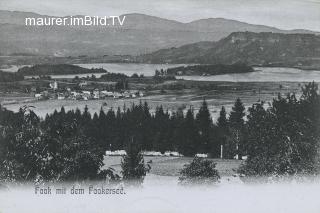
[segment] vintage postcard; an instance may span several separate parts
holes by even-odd
[[[0,0],[0,213],[195,213],[320,213],[320,90],[320,0],[89,0]]]

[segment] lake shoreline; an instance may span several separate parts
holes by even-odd
[[[83,65],[98,64],[105,64],[126,65],[152,65],[171,66],[169,67],[176,66],[181,66],[205,65],[213,65],[211,64],[205,64],[185,63],[180,64],[170,63],[148,63],[130,62],[126,62],[120,61],[118,62],[97,62],[91,63],[93,62],[87,63],[88,62],[70,63],[65,63],[67,64],[79,66]],[[307,71],[311,70],[312,71],[320,71],[320,66],[308,66],[310,67],[302,66],[286,66],[276,65],[278,66],[270,65],[256,65],[254,64],[249,66],[256,68],[264,68],[262,67],[269,68],[279,68],[298,69]],[[5,71],[12,72],[16,72],[18,69],[15,71],[12,70],[16,68],[14,67],[18,67],[21,68],[25,66],[32,66],[36,64],[25,65],[13,64],[4,64],[5,68],[0,68],[0,70]],[[60,63],[53,63],[44,63],[47,64],[61,64]],[[5,56],[0,56],[0,57],[4,57]]]

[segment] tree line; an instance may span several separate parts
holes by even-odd
[[[157,107],[155,113],[151,113],[147,102],[122,108],[112,109],[105,112],[102,108],[99,113],[90,114],[87,106],[82,113],[79,109],[67,111],[62,107],[60,111],[55,111],[42,120],[34,113],[30,107],[24,107],[15,113],[0,107],[0,164],[0,178],[7,180],[21,180],[41,178],[47,180],[58,180],[103,179],[112,173],[110,170],[102,170],[105,150],[113,150],[126,149],[133,146],[138,150],[148,150],[164,152],[169,151],[177,151],[185,156],[193,156],[197,153],[208,153],[210,157],[216,158],[220,157],[229,158],[248,156],[240,171],[248,176],[280,174],[317,173],[319,164],[319,154],[320,102],[317,84],[311,83],[302,88],[302,96],[298,99],[295,94],[289,94],[285,97],[279,96],[273,100],[271,105],[267,106],[262,102],[254,103],[247,111],[239,97],[228,114],[223,106],[217,122],[213,123],[206,101],[204,99],[198,113],[191,106],[185,114],[182,109],[172,112],[164,110],[162,106]]]
[[[231,65],[225,64],[216,64],[202,65],[182,66],[170,68],[163,72],[159,72],[159,74],[166,75],[204,75],[202,74],[213,75],[225,74],[236,73],[242,73],[253,72],[254,70],[252,67],[247,65],[243,63],[236,63]]]
[[[22,75],[18,73],[5,72],[0,70],[0,82],[7,82],[20,81],[24,79],[23,75]]]

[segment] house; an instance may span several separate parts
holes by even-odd
[[[82,91],[81,97],[82,95],[83,100],[89,100],[91,97],[91,93],[88,91]]]
[[[65,95],[62,93],[58,93],[58,100],[64,100],[65,99]]]
[[[79,93],[75,91],[73,91],[72,90],[71,95],[75,97],[79,95]]]
[[[100,91],[97,89],[96,88],[93,92],[93,98],[95,99],[99,99],[100,97]]]
[[[71,98],[72,99],[77,100],[81,98],[81,97],[80,93],[73,91],[72,91],[70,96]]]
[[[55,81],[51,83],[50,82],[49,86],[51,89],[56,90],[58,89],[58,83]]]
[[[33,96],[39,100],[42,99],[43,95],[42,97],[42,94],[38,93]]]
[[[79,83],[79,87],[87,86],[88,84],[85,80],[84,82],[81,82]]]
[[[123,94],[124,97],[126,98],[130,98],[130,93],[127,91],[126,90]]]
[[[114,98],[120,98],[124,96],[122,94],[118,92],[114,92],[113,95]]]
[[[30,90],[31,93],[35,93],[37,90],[37,88],[35,87],[31,87]]]
[[[105,98],[106,96],[106,94],[101,91],[99,93],[100,98]]]
[[[104,96],[109,97],[113,97],[114,93],[113,95],[113,92],[108,91],[104,90],[105,91],[101,91],[101,94]]]
[[[48,91],[46,90],[41,92],[43,100],[44,99],[49,99],[50,95]]]

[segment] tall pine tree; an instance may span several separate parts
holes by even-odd
[[[233,107],[229,117],[230,131],[230,140],[227,149],[229,150],[226,150],[229,156],[229,158],[232,158],[232,156],[237,156],[238,160],[242,158],[243,145],[244,141],[244,135],[242,134],[244,131],[244,124],[245,108],[240,98],[237,98],[237,99]]]
[[[197,126],[194,117],[194,113],[192,108],[190,108],[187,112],[186,117],[183,122],[182,126],[180,127],[178,131],[179,135],[179,142],[180,140],[179,149],[180,151],[183,155],[193,157],[199,150],[199,135],[197,130]]]
[[[207,102],[204,100],[203,99],[202,105],[199,110],[199,111],[196,116],[196,122],[199,135],[199,146],[198,151],[202,153],[206,153],[210,152],[210,146],[212,137],[212,129],[213,125],[211,116],[209,111],[208,108]]]
[[[230,133],[229,132],[229,126],[227,116],[227,115],[224,105],[221,109],[219,117],[217,121],[217,139],[216,146],[223,146],[223,148],[226,148],[227,141]],[[215,152],[215,156],[218,157],[219,155],[219,154],[223,157],[224,157],[224,153],[222,153],[218,152]]]

